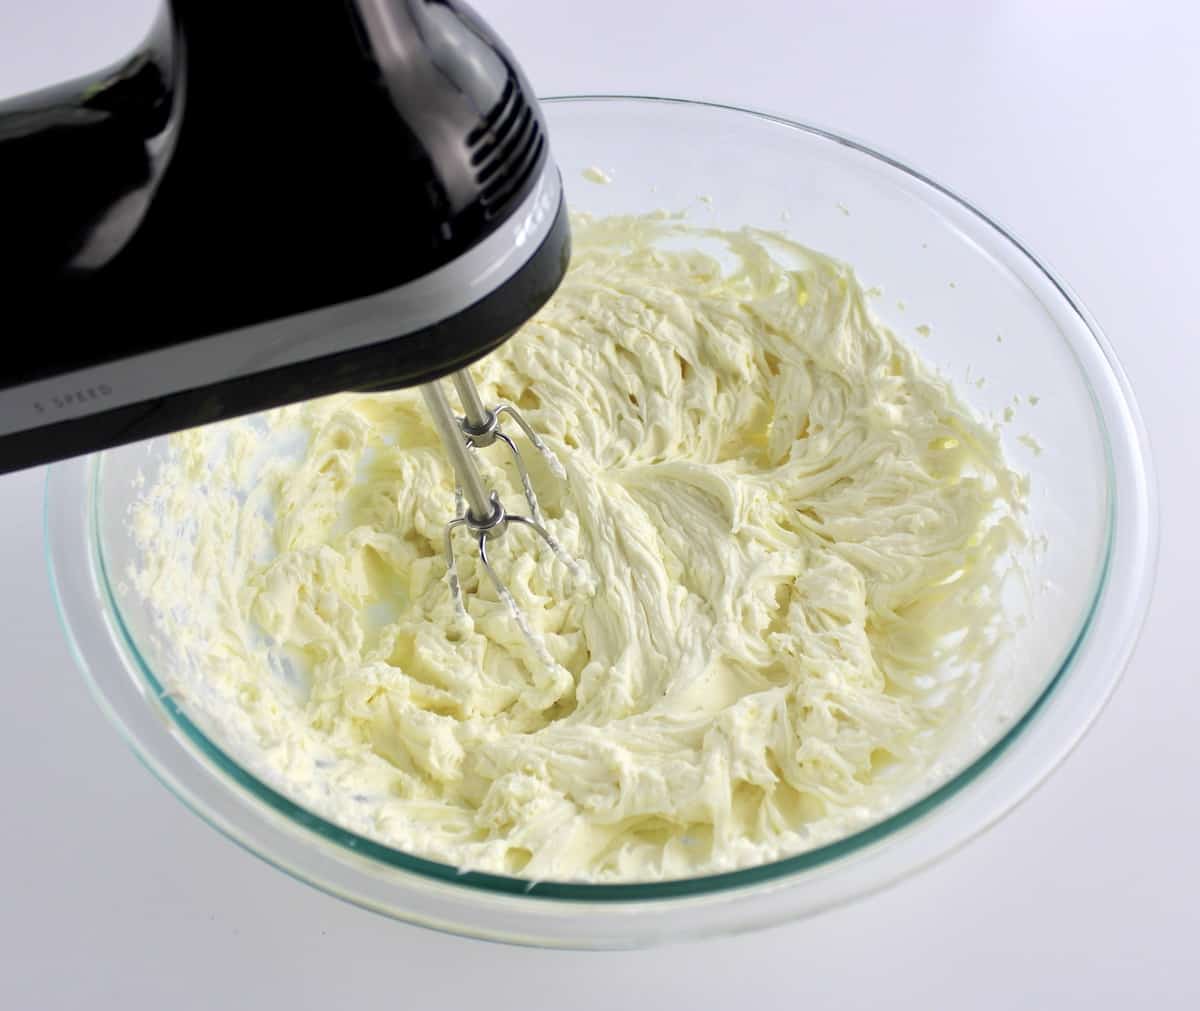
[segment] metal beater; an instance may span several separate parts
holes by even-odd
[[[458,615],[466,616],[456,565],[453,540],[456,528],[465,528],[476,542],[483,567],[494,588],[533,647],[545,662],[553,664],[540,638],[534,634],[504,581],[498,575],[488,557],[488,540],[502,535],[512,523],[527,527],[542,539],[578,581],[587,582],[588,576],[579,563],[569,557],[545,524],[525,462],[514,440],[499,427],[502,416],[513,420],[544,459],[552,473],[562,481],[568,476],[560,461],[511,403],[502,402],[491,408],[485,406],[467,369],[454,372],[451,377],[465,415],[456,417],[439,380],[421,385],[421,391],[457,478],[456,515],[446,524],[445,543],[449,585]],[[498,440],[512,452],[530,515],[508,513],[496,492],[488,490],[472,455],[473,451],[489,447]]]

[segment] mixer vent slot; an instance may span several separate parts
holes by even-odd
[[[529,105],[516,81],[510,77],[499,100],[482,122],[467,137],[477,181],[482,189],[480,200],[486,219],[495,216],[514,193],[524,185],[539,162],[545,143],[535,110]]]

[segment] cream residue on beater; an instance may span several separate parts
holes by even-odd
[[[829,842],[887,813],[931,776],[945,732],[966,709],[1003,629],[999,581],[1023,535],[1024,482],[1006,464],[997,435],[872,314],[851,268],[770,232],[701,229],[665,215],[575,220],[572,268],[558,293],[515,337],[472,369],[485,399],[514,401],[567,468],[563,485],[530,453],[537,493],[556,537],[593,577],[580,581],[539,542],[512,531],[491,544],[495,562],[554,665],[541,661],[467,550],[458,559],[469,614],[455,618],[441,542],[453,501],[453,478],[416,391],[334,397],[172,437],[173,453],[134,509],[133,523],[146,557],[132,578],[151,607],[171,658],[166,675],[190,715],[244,766],[312,811],[389,845],[459,866],[541,879],[652,880],[751,866]],[[520,489],[500,454],[479,453],[486,475],[507,501],[520,502]]]

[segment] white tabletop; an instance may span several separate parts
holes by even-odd
[[[602,3],[478,0],[477,6],[517,53],[539,93],[623,91],[704,97],[769,109],[855,135],[903,158],[967,196],[1023,238],[1062,273],[1105,328],[1135,384],[1157,453],[1163,544],[1156,599],[1138,649],[1117,695],[1085,742],[1040,791],[984,837],[933,868],[874,897],[806,922],[736,939],[626,954],[552,954],[445,937],[363,912],[291,880],[231,844],[183,808],[141,768],[89,698],[57,626],[41,553],[41,471],[0,478],[0,640],[7,649],[0,727],[0,793],[7,811],[0,829],[0,1007],[12,1009],[282,1007],[292,1009],[618,1007],[861,1008],[1196,1008],[1200,999],[1193,949],[1200,934],[1200,820],[1194,776],[1200,771],[1200,659],[1195,648],[1200,540],[1197,530],[1200,345],[1196,313],[1200,156],[1200,17],[1194,4],[1012,0],[990,3],[706,3],[695,0],[606,0]],[[154,0],[8,0],[0,6],[0,97],[92,69],[131,46],[151,18]]]

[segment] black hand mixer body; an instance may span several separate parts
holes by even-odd
[[[458,370],[501,344],[551,296],[568,266],[569,234],[559,180],[536,101],[513,57],[474,12],[452,0],[313,0],[303,3],[169,0],[140,51],[107,72],[0,104],[0,300],[4,364],[0,382],[0,473],[327,393],[415,385]]]

